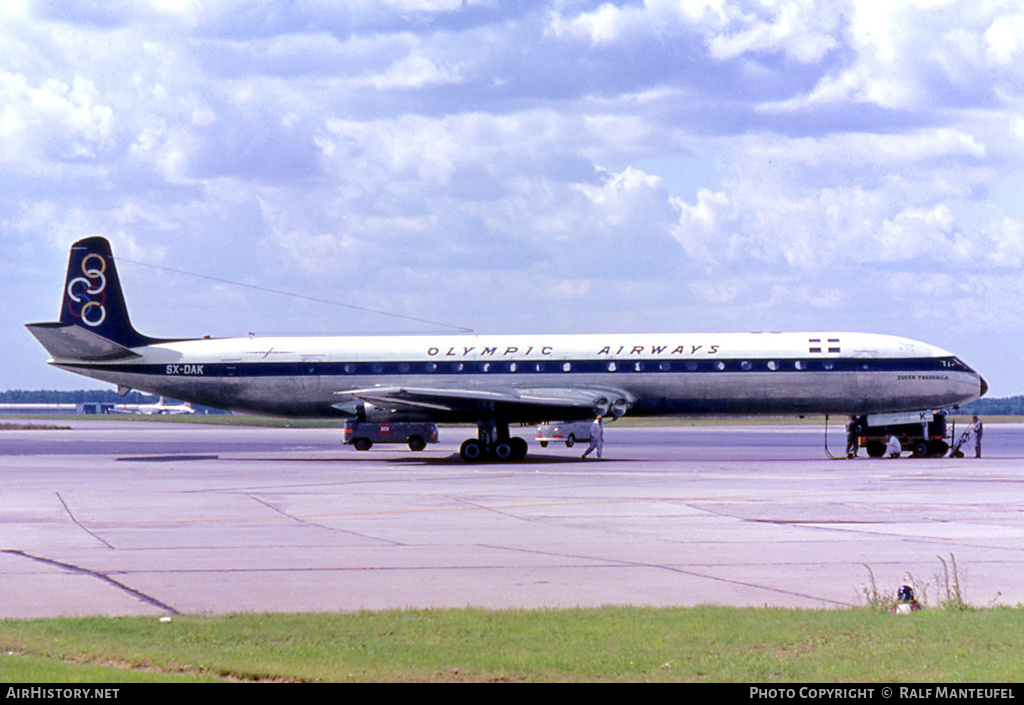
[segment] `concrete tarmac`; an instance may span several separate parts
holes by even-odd
[[[1024,603],[1024,424],[987,424],[984,459],[829,460],[822,427],[687,427],[642,429],[608,425],[604,461],[579,460],[585,446],[540,448],[531,440],[531,456],[517,464],[469,465],[457,460],[457,448],[471,430],[442,428],[442,443],[416,454],[398,446],[377,446],[365,453],[341,446],[339,429],[269,429],[102,420],[72,420],[70,430],[0,430],[0,617],[348,610],[437,607],[529,608],[616,605],[716,605],[828,608],[862,605],[873,588],[889,595],[902,583],[914,582],[928,603],[937,604],[954,578],[972,605]],[[843,430],[837,427],[828,440],[834,453],[843,447]]]

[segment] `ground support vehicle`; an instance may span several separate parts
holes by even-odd
[[[345,425],[343,443],[362,451],[368,450],[376,443],[406,443],[412,451],[421,451],[430,443],[438,443],[438,430],[436,424],[427,422],[386,422],[382,423],[348,420]]]
[[[877,414],[857,417],[853,422],[859,445],[864,448],[870,457],[877,458],[885,456],[887,440],[890,435],[897,437],[903,450],[911,452],[913,457],[940,457],[945,455],[950,447],[947,437],[946,416],[945,412],[926,411],[920,412],[889,414]]]
[[[542,447],[546,447],[551,442],[564,442],[567,447],[571,447],[577,442],[589,442],[593,423],[592,419],[583,421],[541,424],[538,428],[536,439]]]

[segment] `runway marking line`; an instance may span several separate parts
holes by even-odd
[[[304,514],[279,513],[269,517],[213,517],[186,519],[141,520],[135,521],[79,520],[82,525],[99,526],[185,524],[228,522],[260,522],[286,520],[304,520],[337,517],[350,517],[472,511],[488,511],[499,512],[517,509],[647,503],[683,503],[709,501],[728,502],[761,501],[779,501],[784,499],[847,496],[846,492],[817,493],[773,495],[752,497],[747,495],[733,497],[726,495],[658,498],[640,498],[552,502],[522,503],[495,505],[475,505],[421,508]],[[991,488],[970,491],[960,490],[947,490],[923,492],[917,490],[901,492],[888,489],[857,493],[857,497],[880,495],[892,496],[902,494],[927,495],[958,495],[986,493],[994,492]],[[270,507],[274,511],[280,511]]]

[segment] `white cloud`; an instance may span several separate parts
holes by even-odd
[[[403,58],[390,67],[384,73],[366,80],[368,84],[378,89],[409,89],[432,85],[457,84],[463,82],[456,66],[439,66],[429,58],[421,55],[412,54]]]
[[[114,129],[114,112],[110,106],[104,104],[95,86],[89,79],[76,75],[69,84],[55,79],[48,79],[40,85],[32,85],[25,76],[0,71],[0,135],[7,146],[1,159],[30,167],[41,162],[92,159],[110,143]]]
[[[750,54],[769,53],[782,55],[799,62],[815,62],[839,45],[833,34],[840,28],[841,10],[839,5],[798,0],[775,2],[738,3],[721,0],[695,0],[684,2],[673,2],[666,0],[648,0],[641,6],[622,6],[606,3],[591,11],[568,17],[560,13],[552,16],[551,31],[555,36],[584,38],[596,46],[637,41],[653,36],[667,42],[693,32],[701,37],[713,59],[725,61]]]
[[[848,133],[786,139],[768,133],[720,140],[734,148],[734,162],[721,190],[700,189],[694,199],[673,198],[679,214],[672,231],[691,261],[710,276],[727,276],[738,268],[760,275],[767,267],[781,276],[826,281],[829,272],[842,273],[865,267],[916,273],[950,266],[1012,268],[1020,266],[1020,222],[991,207],[979,209],[975,199],[979,188],[994,176],[979,166],[990,155],[986,145],[973,135],[953,128],[917,129],[903,134]]]
[[[732,24],[738,28],[734,31],[721,33],[709,39],[709,49],[712,56],[720,60],[733,59],[747,54],[765,52],[780,53],[793,60],[806,63],[819,61],[840,44],[834,35],[840,27],[840,8],[830,3],[819,3],[804,1],[766,3],[752,12],[745,13]]]
[[[798,161],[815,166],[825,163],[836,165],[841,159],[843,166],[859,166],[873,164],[888,166],[902,166],[940,158],[968,158],[979,159],[985,156],[985,147],[972,135],[950,128],[918,129],[896,134],[848,133],[823,137],[774,140],[769,144],[751,143],[749,153],[752,157],[790,161]]]
[[[796,109],[853,102],[872,104],[894,110],[920,108],[970,100],[985,100],[1002,91],[1019,94],[1022,74],[1020,61],[1014,65],[1013,58],[1024,45],[1024,20],[1016,3],[916,2],[909,0],[901,2],[851,4],[842,15],[848,20],[849,45],[845,48],[853,59],[822,76],[813,90],[781,104]]]
[[[1019,55],[1024,51],[1024,14],[997,17],[983,35],[989,58],[997,64],[1005,65],[1019,59]]]
[[[948,251],[950,243],[950,230],[953,225],[953,218],[947,206],[940,205],[930,208],[908,208],[883,222],[878,239],[878,256],[881,261],[908,260],[933,252]]]

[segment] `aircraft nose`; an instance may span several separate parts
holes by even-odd
[[[985,396],[988,390],[988,386],[984,378],[979,375],[980,385],[980,396]]]

